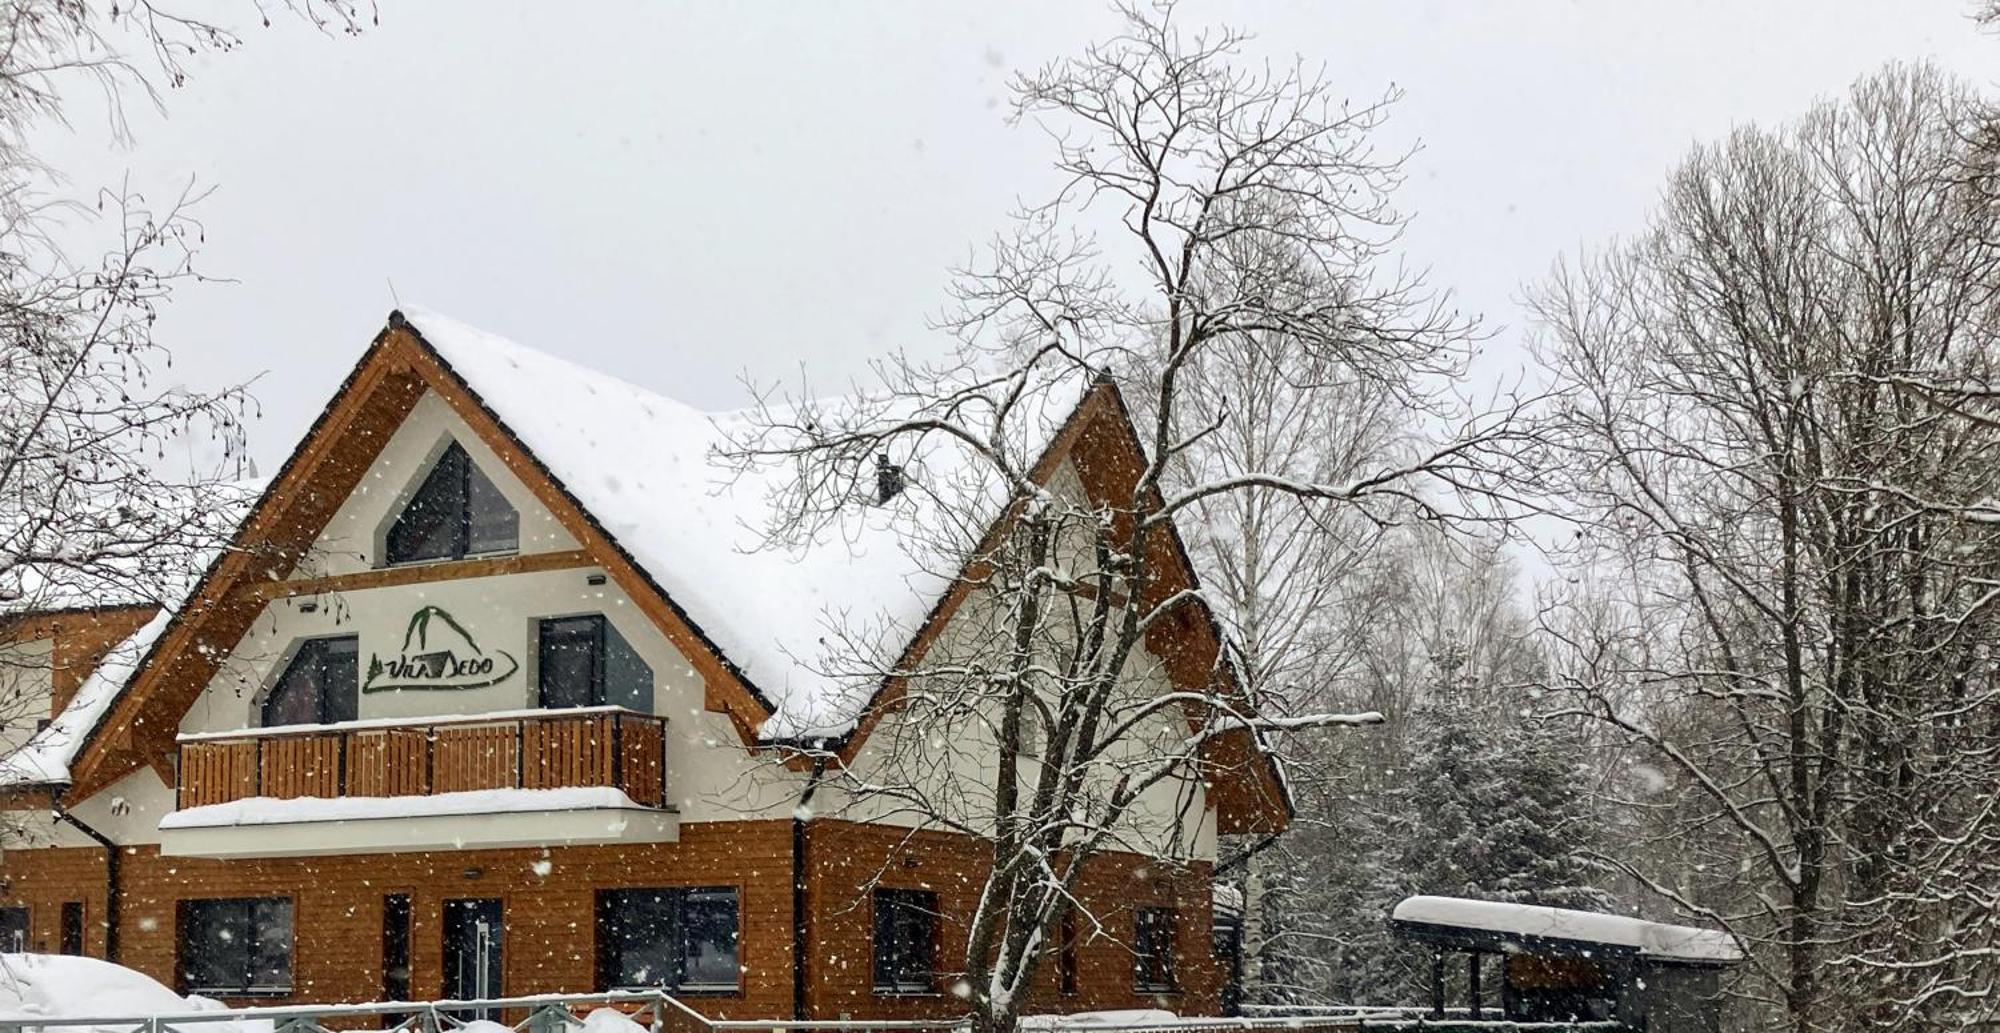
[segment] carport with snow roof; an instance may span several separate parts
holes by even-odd
[[[1743,959],[1736,940],[1724,932],[1603,913],[1503,902],[1419,895],[1399,903],[1390,917],[1393,932],[1432,951],[1432,1011],[1441,1017],[1446,1010],[1445,975],[1448,954],[1467,955],[1466,1008],[1471,1019],[1487,1017],[1480,985],[1486,956],[1499,956],[1500,1018],[1520,1022],[1611,1021],[1650,1033],[1721,1033],[1721,975]]]

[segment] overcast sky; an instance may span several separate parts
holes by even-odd
[[[1086,3],[493,3],[382,0],[381,24],[357,39],[319,36],[298,24],[248,30],[245,49],[198,62],[192,84],[168,94],[166,116],[133,110],[133,145],[119,148],[83,97],[71,131],[48,133],[42,151],[81,188],[129,182],[161,195],[192,178],[216,190],[202,205],[204,271],[238,281],[184,293],[163,320],[180,375],[203,386],[262,373],[252,451],[267,473],[276,467],[381,324],[395,295],[712,409],[741,404],[738,374],[784,378],[803,366],[817,384],[838,388],[889,347],[933,347],[924,317],[938,309],[949,269],[1001,225],[1014,198],[1046,193],[1048,150],[1038,133],[1004,123],[1007,72],[1072,52],[1115,26],[1106,10]],[[1678,156],[1740,123],[1783,121],[1891,59],[1930,59],[1986,87],[2000,80],[2000,39],[1976,31],[1963,0],[1618,3],[1194,2],[1181,15],[1253,31],[1260,54],[1303,54],[1357,101],[1402,88],[1385,143],[1421,143],[1399,202],[1416,215],[1406,252],[1500,331],[1490,347],[1505,360],[1519,347],[1518,291],[1560,254],[1637,228]]]

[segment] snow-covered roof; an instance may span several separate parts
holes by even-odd
[[[262,487],[262,482],[239,482],[227,489],[210,494],[214,532],[205,548],[184,550],[177,572],[163,588],[164,606],[146,623],[111,648],[66,704],[65,708],[18,749],[0,758],[0,786],[63,784],[70,780],[70,767],[80,749],[147,656],[236,526],[246,517]]]
[[[880,684],[880,677],[842,677],[830,670],[842,659],[826,642],[838,628],[862,637],[885,665],[899,656],[949,587],[982,527],[956,542],[909,530],[940,525],[923,507],[949,506],[945,513],[985,512],[997,517],[1004,495],[969,454],[942,443],[897,461],[919,487],[885,508],[857,503],[838,529],[803,547],[775,547],[764,541],[774,493],[789,471],[762,467],[732,476],[717,463],[714,451],[750,426],[747,414],[714,414],[430,312],[404,307],[404,319],[763,696],[774,712],[760,732],[766,740],[839,735],[852,729]],[[1083,380],[1047,383],[1006,446],[1024,466],[1040,455],[1083,398]]]
[[[1516,903],[1435,896],[1414,896],[1399,903],[1391,914],[1395,922],[1501,934],[1537,940],[1556,940],[1629,949],[1647,957],[1672,961],[1715,964],[1741,961],[1742,951],[1732,936],[1719,931],[1649,921],[1627,916]]]

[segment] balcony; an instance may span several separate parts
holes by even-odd
[[[665,718],[613,706],[404,720],[376,720],[185,735],[180,738],[176,812],[162,821],[163,853],[193,856],[275,856],[422,849],[672,840],[678,825],[666,801]]]

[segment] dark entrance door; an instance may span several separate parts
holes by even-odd
[[[29,932],[29,909],[24,907],[0,908],[0,950],[17,953],[26,951]]]
[[[444,901],[443,921],[445,997],[457,1000],[481,1000],[502,996],[502,955],[503,941],[502,902],[498,899],[458,899]],[[467,1016],[475,1018],[491,1018],[490,1009],[473,1009]]]

